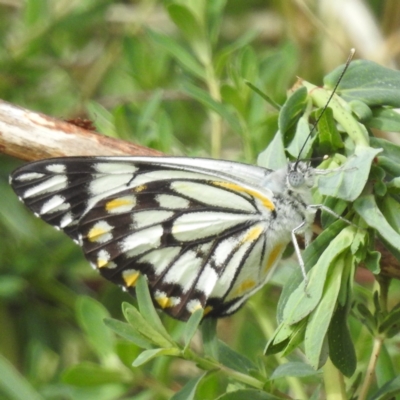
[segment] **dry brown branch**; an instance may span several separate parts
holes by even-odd
[[[32,161],[51,157],[66,156],[132,155],[141,156],[159,156],[163,154],[158,151],[121,140],[112,138],[84,129],[73,124],[56,119],[43,114],[28,110],[0,100],[0,152],[27,161]]]

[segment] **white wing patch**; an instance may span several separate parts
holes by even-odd
[[[194,199],[199,200],[211,206],[220,207],[225,207],[246,212],[254,212],[254,206],[247,200],[240,196],[229,191],[214,187],[215,186],[189,181],[178,181],[171,184],[171,188],[178,193]]]
[[[191,203],[186,199],[182,197],[166,194],[159,194],[157,195],[156,195],[155,199],[158,203],[160,207],[170,209],[187,209]]]
[[[163,231],[161,225],[157,225],[136,232],[132,234],[125,237],[120,243],[120,247],[121,251],[125,254],[127,258],[132,258],[143,253],[144,252],[159,247]]]
[[[141,211],[132,214],[133,227],[138,230],[146,227],[150,225],[162,223],[172,217],[175,214],[171,211],[159,210],[153,210],[149,211]]]
[[[68,210],[70,206],[66,201],[65,197],[60,195],[55,195],[45,202],[42,206],[40,212],[40,214],[54,213],[56,212]]]
[[[213,236],[239,224],[249,221],[249,217],[246,213],[245,215],[213,212],[191,212],[178,217],[173,224],[172,231],[173,236],[179,241],[186,242],[208,237]]]
[[[68,182],[67,180],[67,176],[63,175],[56,175],[51,177],[45,181],[37,185],[32,187],[24,192],[22,196],[23,199],[39,196],[40,195],[59,191],[67,187]]]

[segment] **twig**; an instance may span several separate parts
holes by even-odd
[[[142,156],[162,156],[161,152],[117,139],[111,138],[60,120],[10,104],[0,99],[0,152],[21,159],[29,161],[52,157],[67,156],[131,155]]]

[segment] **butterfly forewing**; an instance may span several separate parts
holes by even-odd
[[[65,158],[40,161],[20,168],[12,175],[12,186],[23,202],[45,221],[63,230],[81,245],[88,260],[108,279],[130,290],[134,288],[139,274],[145,274],[155,303],[172,316],[185,320],[200,306],[211,316],[227,315],[237,310],[251,294],[265,282],[288,241],[287,237],[268,237],[268,230],[276,216],[272,192],[256,185],[270,174],[268,170],[243,164],[203,159],[169,158]],[[242,182],[247,175],[248,181]]]

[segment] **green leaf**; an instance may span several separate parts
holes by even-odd
[[[64,383],[80,387],[84,387],[99,386],[112,383],[125,383],[129,382],[133,379],[133,375],[128,368],[115,369],[111,369],[100,366],[100,365],[88,362],[85,362],[80,364],[72,366],[65,371],[62,377]]]
[[[250,44],[250,42],[254,40],[257,36],[257,33],[254,31],[246,31],[244,34],[234,41],[230,43],[221,49],[214,57],[214,62],[217,75],[220,76],[227,64],[230,60],[229,56],[234,53]]]
[[[358,311],[361,315],[365,326],[371,333],[373,335],[376,333],[377,329],[377,322],[375,318],[365,304],[361,303],[357,304],[357,309]]]
[[[218,397],[216,400],[246,400],[244,399],[253,400],[280,400],[282,397],[277,397],[263,391],[252,389],[242,389],[230,392]]]
[[[204,314],[204,310],[202,309],[198,309],[192,314],[187,322],[186,322],[183,336],[185,345],[184,350],[186,350],[189,346],[193,337],[195,334],[203,318]]]
[[[354,201],[361,193],[364,188],[367,181],[372,163],[377,154],[381,152],[381,149],[374,149],[362,146],[357,146],[353,155],[349,157],[345,164],[331,174],[324,176],[320,176],[318,183],[318,187],[321,194],[338,198],[348,201]]]
[[[400,100],[399,96],[400,88],[400,72],[387,68],[368,60],[356,60],[350,64],[339,85],[337,93],[348,102],[355,100],[361,101],[369,106],[377,106],[382,105],[396,107],[400,107]],[[328,88],[333,89],[343,70],[342,64],[324,78],[324,85]]]
[[[187,38],[190,41],[196,41],[203,37],[203,29],[200,22],[197,17],[192,11],[189,7],[187,7],[181,3],[173,3],[167,6],[167,10],[170,17]]]
[[[398,161],[388,158],[384,156],[380,156],[378,157],[377,158],[377,165],[385,171],[390,175],[395,177],[399,177],[400,175],[400,166],[398,162]],[[391,181],[388,186],[392,186],[390,185],[395,181]]]
[[[309,273],[309,282],[306,290],[304,281],[293,291],[285,305],[283,316],[284,321],[290,324],[296,323],[311,313],[320,301],[323,291],[328,271],[335,268],[330,268],[334,263],[336,258],[350,247],[355,235],[355,231],[353,227],[347,226],[333,239],[318,260],[318,261]]]
[[[333,113],[332,109],[328,107],[322,115],[319,120],[318,125],[318,139],[320,152],[323,154],[326,154],[334,152],[343,147],[343,142],[341,136],[336,127],[336,124],[333,118]]]
[[[134,367],[138,367],[148,362],[157,357],[166,355],[169,356],[178,356],[182,355],[180,349],[176,348],[169,348],[151,349],[143,351],[134,361],[132,365]]]
[[[367,251],[364,261],[366,268],[374,274],[376,275],[380,273],[380,271],[381,253],[377,251]]]
[[[246,85],[247,85],[255,92],[259,95],[266,101],[274,108],[279,111],[281,109],[281,105],[277,103],[265,93],[263,92],[250,82],[246,81],[245,80]]]
[[[160,34],[150,30],[147,31],[147,32],[151,39],[157,44],[161,46],[173,56],[177,59],[177,60],[186,70],[190,72],[197,77],[203,79],[201,80],[206,80],[206,74],[204,69],[198,61],[183,47],[174,39],[168,36]]]
[[[113,114],[104,107],[98,103],[93,101],[88,101],[86,107],[90,120],[94,121],[97,131],[105,135],[112,137],[117,138],[118,136],[115,126]]]
[[[85,296],[78,297],[76,304],[76,310],[77,318],[81,327],[83,328],[87,336],[87,339],[98,356],[105,361],[109,357],[114,357],[114,346],[115,344],[114,337],[110,331],[104,324],[104,319],[111,317],[104,306],[93,299]]]
[[[268,169],[277,170],[286,166],[287,164],[287,159],[285,153],[282,137],[279,131],[275,135],[273,139],[268,146],[264,151],[260,153],[257,159],[257,165],[261,166]]]
[[[210,108],[222,117],[230,126],[236,133],[241,133],[242,131],[239,121],[236,117],[227,107],[227,106],[214,100],[207,92],[192,84],[187,83],[183,85],[183,89],[186,93],[207,107]]]
[[[369,396],[369,400],[393,400],[395,395],[400,394],[400,378],[398,375],[397,377],[388,382],[384,385],[374,394],[370,397]]]
[[[196,394],[197,388],[199,384],[207,374],[207,373],[208,372],[204,373],[198,377],[193,378],[189,380],[181,390],[173,395],[170,399],[171,400],[194,400]]]
[[[203,65],[208,65],[210,58],[210,52],[208,42],[205,36],[203,27],[198,19],[197,19],[195,14],[189,8],[182,4],[175,3],[168,6],[167,9],[170,17],[183,33],[192,46],[195,53]]]
[[[357,100],[352,100],[349,104],[353,113],[357,116],[358,120],[363,122],[368,121],[371,119],[373,114],[371,108],[367,105],[361,101]]]
[[[267,355],[275,354],[282,351],[282,356],[285,356],[291,353],[294,349],[298,347],[300,343],[304,340],[304,333],[306,325],[307,319],[304,319],[297,324],[289,325],[286,323],[281,323],[279,327],[276,330],[273,337],[269,340],[263,352]]]
[[[123,312],[126,319],[131,326],[146,340],[158,346],[162,347],[169,348],[174,345],[172,338],[167,338],[151,325],[148,321],[144,319],[140,312],[134,307],[127,303],[123,303]]]
[[[313,376],[321,373],[314,370],[311,366],[302,362],[288,362],[277,367],[273,372],[270,377],[271,380],[282,378],[291,377],[302,377]]]
[[[137,135],[144,135],[147,130],[148,130],[150,125],[154,122],[156,114],[160,107],[162,101],[163,95],[163,90],[156,90],[153,94],[148,102],[141,108],[141,112],[137,124]]]
[[[226,344],[219,340],[218,342],[218,346],[219,362],[228,367],[234,370],[247,374],[252,370],[256,370],[257,369],[255,364],[245,356],[235,351]]]
[[[330,270],[330,276],[328,277],[322,298],[319,304],[310,316],[306,329],[304,347],[305,345],[305,354],[311,365],[316,369],[321,368],[321,361],[324,356],[323,352],[327,333],[336,304],[340,289],[341,281],[344,265],[345,265],[344,256],[342,256],[335,259],[333,267]]]
[[[392,132],[400,132],[400,114],[392,109],[384,108],[377,108],[373,110],[372,118],[367,121],[366,125],[371,128],[375,128],[383,131]]]
[[[384,149],[380,156],[384,156],[389,158],[394,161],[399,160],[400,158],[400,146],[394,143],[384,139],[380,138],[371,137],[370,142],[371,146],[375,148],[379,148]]]
[[[303,259],[307,271],[311,269],[318,261],[321,255],[326,249],[328,246],[348,224],[338,219],[337,221],[324,230],[305,250],[303,253]],[[277,318],[279,323],[283,321],[284,309],[289,298],[302,282],[304,278],[303,277],[300,267],[295,269],[284,286],[279,301],[277,309]]]
[[[152,344],[136,331],[132,326],[127,323],[118,320],[107,318],[104,320],[105,325],[107,326],[120,336],[136,344],[138,347],[148,349],[152,348]]]
[[[387,221],[396,232],[400,232],[400,203],[390,196],[385,196],[380,203],[380,209],[382,213]]]
[[[293,139],[287,147],[287,151],[295,158],[299,157],[303,158],[307,158],[310,154],[312,148],[312,144],[315,138],[309,138],[310,130],[308,121],[305,117],[301,117],[298,121],[296,125],[296,129],[295,134]],[[300,153],[301,149],[303,151]]]
[[[305,87],[301,87],[294,92],[286,101],[282,107],[280,111],[278,125],[279,123],[279,130],[282,136],[286,135],[285,134],[296,122],[305,108],[307,103],[307,90]]]
[[[222,101],[226,104],[231,104],[240,114],[240,115],[244,116],[247,109],[242,92],[232,85],[225,84],[221,86],[221,91]]]
[[[34,388],[6,358],[0,353],[0,384],[1,392],[7,395],[7,399],[12,400],[43,400],[43,398]]]
[[[388,348],[392,347],[388,342],[388,346],[386,346],[384,341],[382,345],[377,362],[375,370],[376,376],[377,386],[381,387],[387,382],[397,377],[398,376],[397,369],[397,365],[393,365],[396,363],[396,359],[392,359],[392,355]]]
[[[139,311],[143,317],[157,332],[165,337],[168,341],[172,340],[170,336],[163,325],[157,312],[155,308],[150,294],[148,285],[147,281],[144,276],[140,273],[135,289],[138,302]]]
[[[394,309],[390,311],[390,312],[384,319],[379,327],[379,333],[385,333],[388,338],[392,337],[400,332],[400,307],[398,307]]]
[[[400,234],[393,229],[377,206],[375,199],[372,195],[366,195],[361,197],[354,202],[354,208],[357,213],[363,218],[368,225],[376,230],[382,238],[395,248],[400,249]]]
[[[218,340],[216,332],[217,320],[215,319],[207,318],[203,320],[201,326],[201,330],[203,339],[203,343],[204,351],[205,355],[213,358],[218,361],[220,355],[218,354],[219,348]]]
[[[354,345],[351,337],[347,321],[348,316],[347,307],[338,306],[334,313],[329,327],[328,334],[329,352],[331,361],[342,374],[350,378],[354,374],[357,364],[357,362]]]
[[[345,211],[348,206],[348,203],[342,200],[332,197],[328,196],[324,196],[323,205],[338,215],[342,215]],[[338,217],[323,209],[321,211],[321,223],[323,228],[326,228],[338,220]]]

